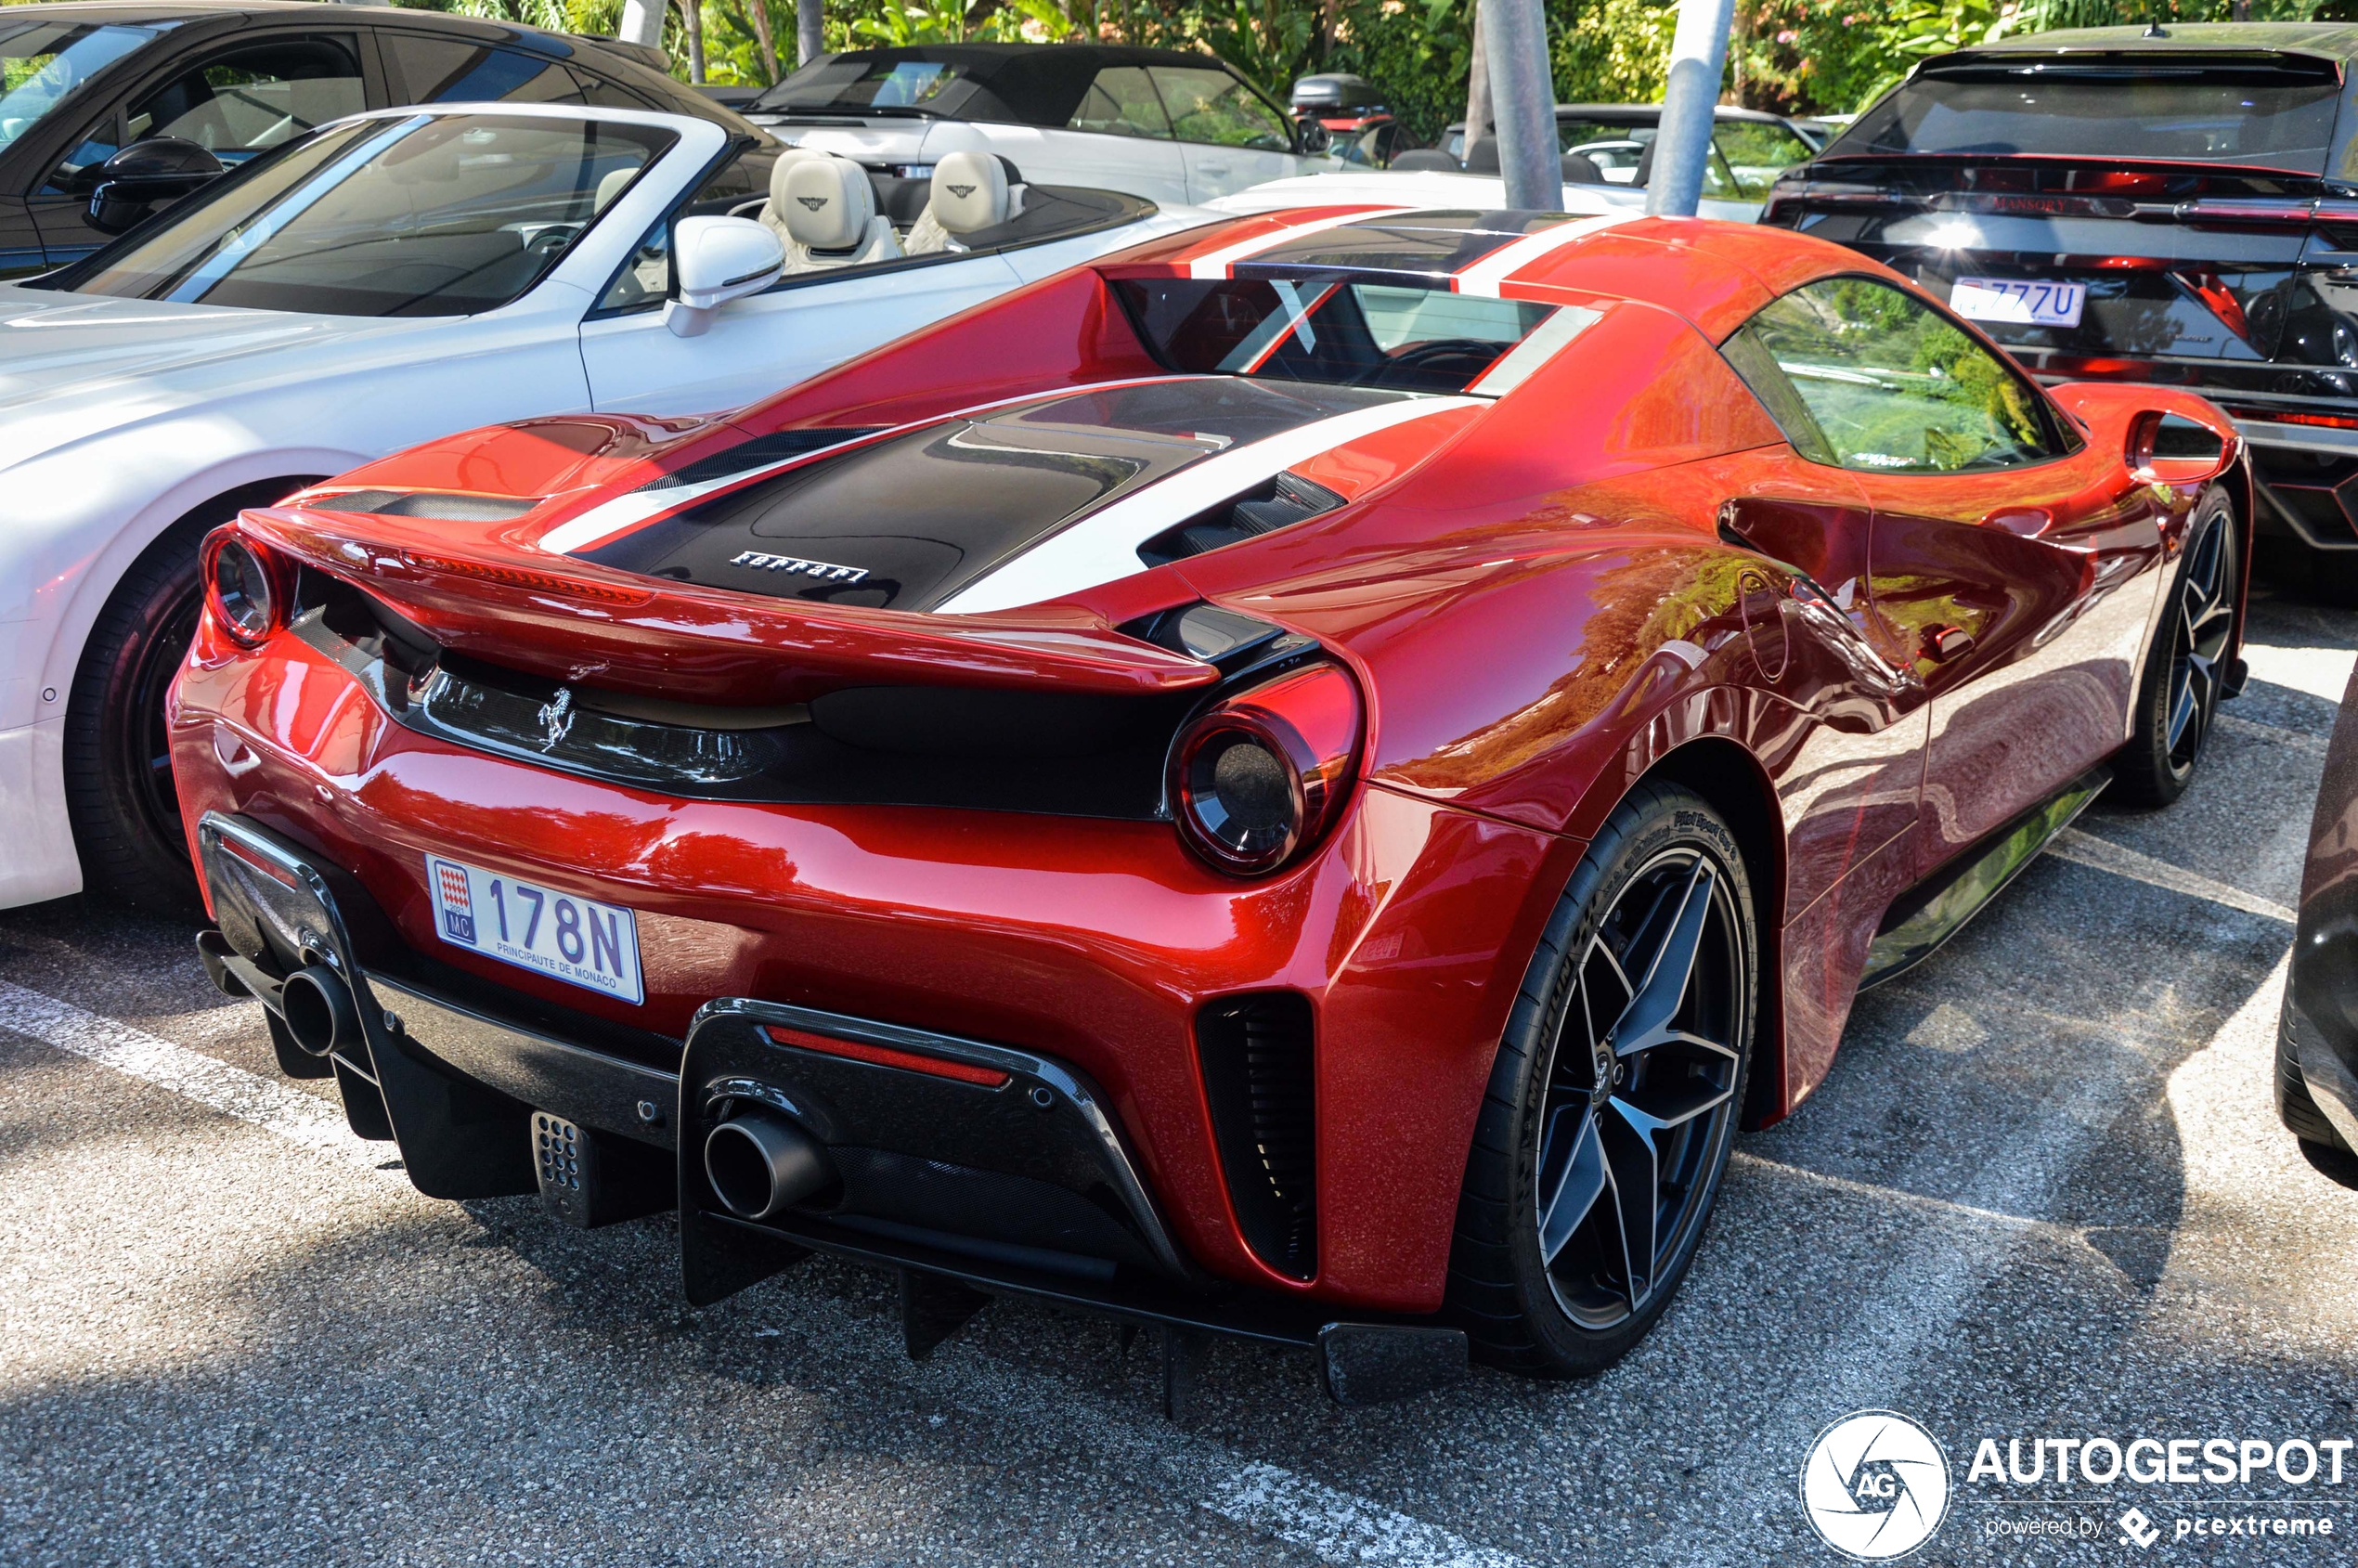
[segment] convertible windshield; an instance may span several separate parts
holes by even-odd
[[[911,59],[836,58],[823,60],[795,72],[758,100],[763,110],[884,110],[927,111],[939,108],[933,101],[967,73],[956,63]]]
[[[165,24],[150,26],[101,25],[46,19],[11,21],[0,19],[0,149],[23,136],[103,68],[162,35]]]
[[[1120,280],[1115,286],[1150,350],[1175,370],[1430,392],[1499,395],[1525,379],[1599,317],[1591,310],[1456,293],[1447,290],[1337,280],[1208,280],[1149,279]]]
[[[337,125],[261,159],[176,209],[157,227],[136,231],[64,275],[59,285],[84,293],[336,315],[378,317],[467,315],[495,309],[527,291],[675,136],[660,127],[594,121],[484,114],[362,121]]]

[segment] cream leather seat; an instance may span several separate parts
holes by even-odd
[[[903,253],[889,221],[876,214],[875,189],[863,169],[848,160],[828,156],[797,161],[786,171],[783,204],[788,239],[784,271],[789,274],[872,264],[898,258]]]
[[[791,248],[793,240],[785,224],[783,210],[786,201],[785,179],[792,167],[800,162],[831,156],[814,149],[790,147],[782,151],[771,166],[768,197],[741,204],[732,209],[731,215],[751,215],[776,233],[784,246]]]
[[[927,206],[909,232],[903,250],[911,255],[966,249],[962,237],[1004,223],[1022,213],[1024,188],[1010,163],[995,154],[961,150],[945,156],[935,167]]]

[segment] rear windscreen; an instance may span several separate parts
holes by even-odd
[[[1502,395],[1599,317],[1587,309],[1457,293],[1449,290],[1324,279],[1214,280],[1149,279],[1119,280],[1114,286],[1153,354],[1176,370],[1432,393]]]
[[[2248,164],[2319,175],[2325,171],[2340,89],[2336,71],[2325,62],[2285,56],[2280,63],[2094,56],[2002,62],[1991,59],[1924,72],[1872,107],[1830,149],[1827,156],[1889,154],[2016,154]]]

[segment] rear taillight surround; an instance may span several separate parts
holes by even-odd
[[[273,551],[243,535],[233,523],[214,530],[205,538],[201,555],[201,572],[208,617],[230,641],[245,648],[258,647],[284,626],[292,574]]]
[[[1353,678],[1336,664],[1319,663],[1284,674],[1224,698],[1194,718],[1178,733],[1170,755],[1167,787],[1171,810],[1183,840],[1197,856],[1216,870],[1237,876],[1264,876],[1301,858],[1334,824],[1350,797],[1364,729],[1362,705]]]

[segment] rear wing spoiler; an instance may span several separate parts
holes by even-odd
[[[1122,634],[1088,611],[1051,609],[952,616],[761,597],[641,577],[561,556],[488,547],[483,538],[455,538],[447,524],[307,509],[266,508],[241,512],[239,531],[290,562],[339,579],[390,608],[446,650],[564,682],[579,682],[654,697],[717,705],[781,706],[849,686],[925,684],[1144,696],[1209,686],[1219,678],[1214,666]]]

